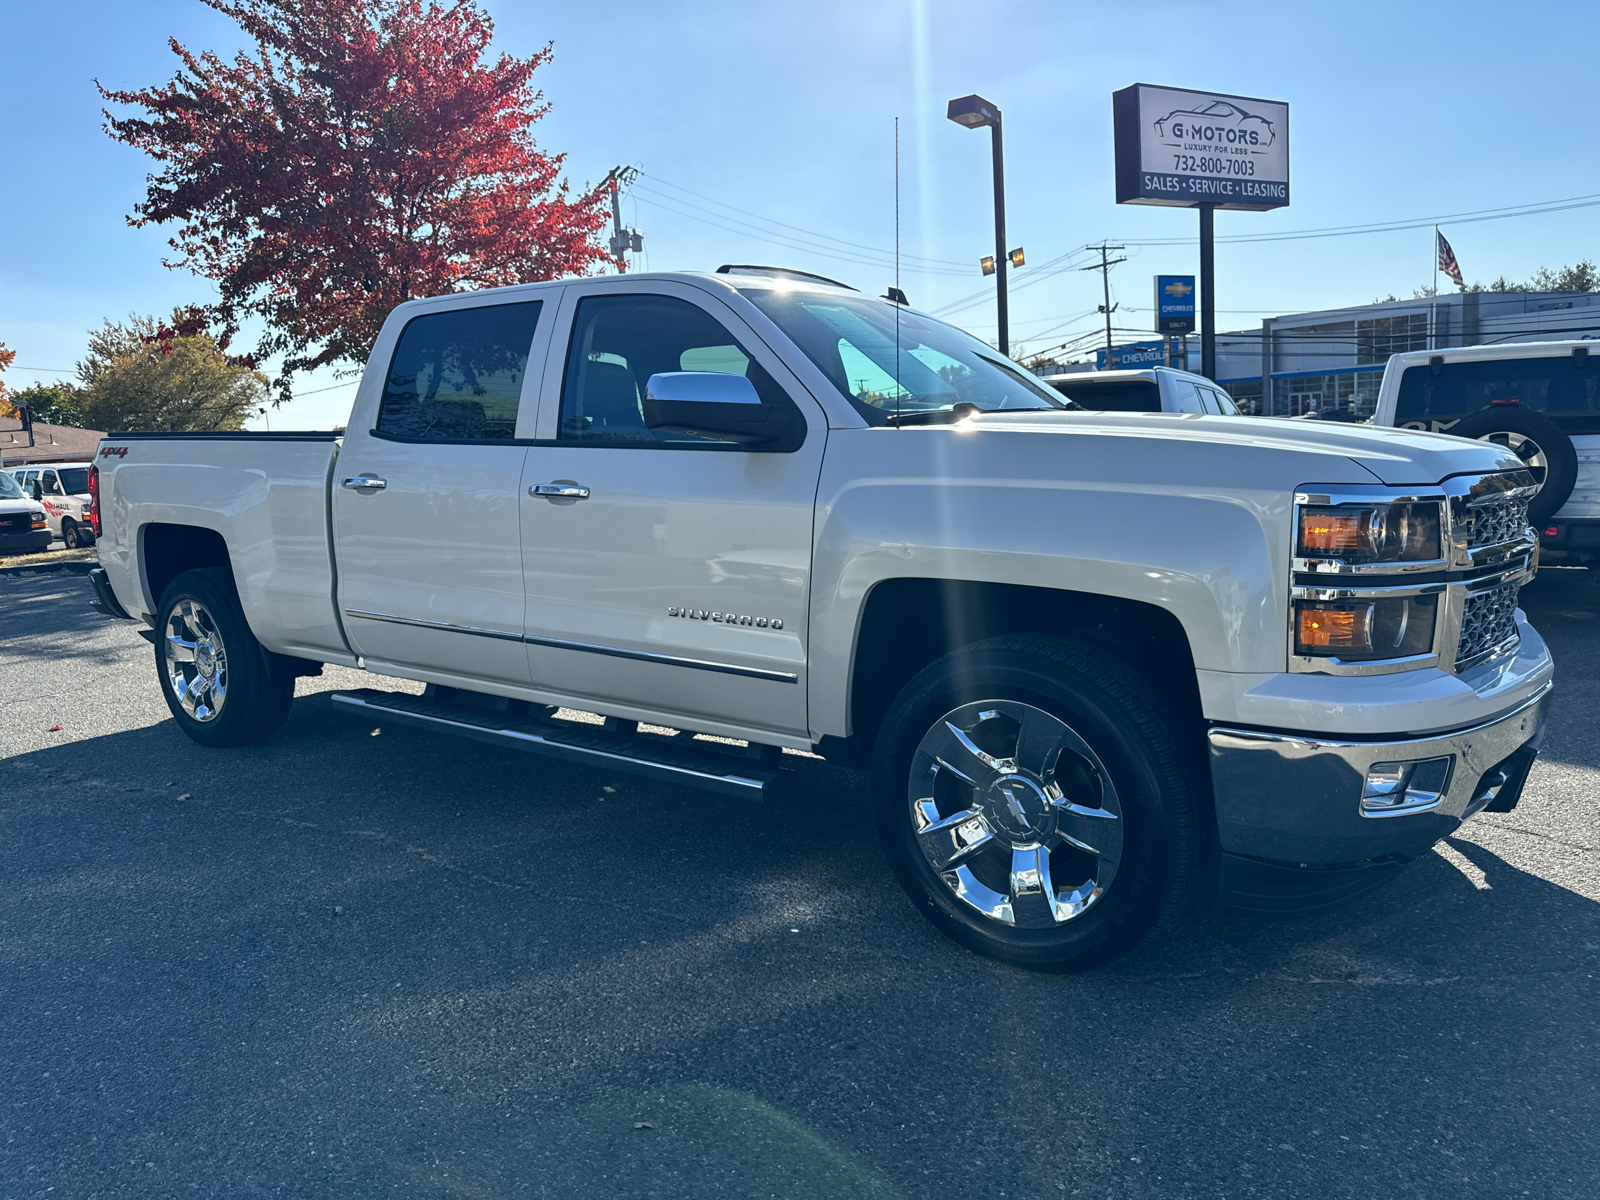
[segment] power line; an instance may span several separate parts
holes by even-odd
[[[1410,230],[1445,223],[1461,224],[1564,211],[1581,208],[1600,206],[1600,193],[1556,200],[1428,217],[1361,224],[1253,234],[1224,235],[1216,238],[1217,242],[1248,243],[1335,237]],[[1135,246],[1191,245],[1193,238],[1176,237],[1151,239],[1126,239],[1128,245]]]
[[[874,251],[851,251],[805,241],[797,237],[766,230],[735,218],[725,218],[702,209],[699,213],[682,210],[674,205],[688,203],[673,197],[664,197],[660,194],[640,195],[649,190],[636,183],[631,192],[639,202],[710,226],[783,247],[835,260],[892,270],[893,254]],[[969,275],[971,271],[908,264],[919,273],[941,275]]]
[[[889,253],[883,248],[853,242],[816,231],[784,222],[733,206],[670,182],[657,175],[640,172],[655,182],[733,212],[754,218],[759,221],[849,248],[880,254]],[[923,262],[942,267],[956,268],[963,273],[970,273],[970,266],[959,261],[938,259],[907,253],[902,256],[907,260]],[[688,203],[669,196],[664,198],[683,204]]]

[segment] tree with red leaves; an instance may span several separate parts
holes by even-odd
[[[144,108],[144,117],[106,117],[108,134],[163,163],[129,222],[135,226],[181,221],[169,267],[185,267],[217,282],[220,299],[171,334],[188,337],[215,321],[224,347],[248,318],[261,318],[268,329],[248,358],[253,364],[281,354],[280,397],[295,372],[330,364],[364,362],[387,311],[411,297],[584,274],[610,261],[594,236],[605,222],[600,189],[572,198],[559,175],[565,157],[537,149],[530,128],[549,109],[530,78],[552,56],[549,45],[527,58],[485,59],[493,24],[473,0],[441,4],[405,0],[203,0],[237,21],[257,46],[229,61],[169,42],[183,69],[165,86],[129,91],[99,89],[106,101]]]
[[[8,417],[17,415],[10,400],[10,395],[4,382],[0,380],[0,417]],[[14,360],[17,352],[7,349],[4,343],[0,343],[0,372],[4,371]]]

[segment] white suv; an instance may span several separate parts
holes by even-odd
[[[1540,488],[1529,505],[1529,517],[1541,537],[1541,560],[1547,564],[1600,566],[1600,343],[1592,341],[1553,341],[1489,345],[1398,354],[1390,358],[1384,371],[1374,424],[1470,437],[1502,446],[1523,462]]]
[[[25,494],[38,500],[45,509],[52,539],[60,538],[69,550],[93,545],[95,538],[88,519],[90,499],[88,478],[91,461],[41,464],[12,468],[10,472],[21,486]]]

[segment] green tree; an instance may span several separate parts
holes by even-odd
[[[114,433],[135,430],[171,432],[236,430],[267,397],[268,378],[222,352],[210,333],[180,334],[173,329],[188,326],[193,313],[177,310],[169,327],[150,317],[133,316],[125,325],[108,322],[90,335],[87,356],[76,365],[83,387],[76,393],[84,425]]]
[[[80,405],[82,391],[69,382],[36,383],[20,391],[10,393],[11,406],[25,405],[31,410],[36,421],[61,426],[85,428]]]
[[[1542,266],[1527,282],[1514,282],[1501,275],[1488,285],[1476,283],[1463,290],[1471,292],[1564,292],[1579,293],[1600,291],[1600,270],[1593,261],[1585,259],[1570,265],[1564,265],[1554,270]]]

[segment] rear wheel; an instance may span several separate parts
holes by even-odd
[[[158,615],[155,654],[159,681],[170,711],[186,735],[203,744],[216,747],[243,745],[262,740],[278,730],[287,717],[294,695],[294,678],[286,672],[273,670],[268,652],[257,641],[246,622],[230,575],[219,568],[206,568],[180,574],[165,590]]]
[[[1191,896],[1206,833],[1203,760],[1183,736],[1175,716],[1142,676],[1111,653],[1062,638],[1010,634],[958,650],[929,666],[906,686],[887,715],[875,756],[874,789],[880,836],[898,877],[913,901],[946,935],[983,954],[1033,969],[1062,972],[1097,966],[1133,949],[1167,924]]]

